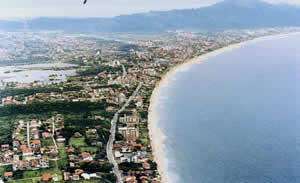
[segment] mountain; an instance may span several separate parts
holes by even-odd
[[[33,19],[27,23],[31,30],[60,30],[68,32],[159,32],[169,30],[178,30],[205,31],[216,31],[230,29],[244,29],[253,28],[276,27],[300,26],[300,7],[283,4],[271,4],[257,0],[227,0],[208,7],[193,9],[165,11],[159,11],[144,13],[118,16],[113,18],[48,18],[46,17]],[[23,22],[16,23],[0,22],[0,29],[20,30],[20,26]]]

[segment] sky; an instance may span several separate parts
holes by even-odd
[[[85,5],[82,4],[83,0],[1,0],[0,9],[0,18],[34,17],[45,16],[50,16],[83,17],[109,17],[121,15],[126,14],[138,13],[143,12],[161,10],[181,9],[190,8],[197,8],[211,5],[218,2],[223,0],[88,0],[88,3]],[[300,0],[264,0],[272,3],[276,3],[287,2],[291,4],[295,4],[300,5]]]

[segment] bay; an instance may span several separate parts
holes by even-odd
[[[172,78],[167,85],[161,86],[159,90],[159,103],[156,111],[158,118],[157,124],[162,130],[166,138],[164,145],[165,156],[169,179],[170,183],[295,183],[300,182],[300,77],[300,35],[295,35],[284,38],[261,41],[245,45],[240,48],[225,52],[210,58],[201,64],[194,64],[188,69],[172,74]]]

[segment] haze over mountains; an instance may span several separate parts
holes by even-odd
[[[0,20],[0,29],[7,31],[23,31],[24,27],[28,30],[36,31],[41,30],[61,30],[67,32],[160,32],[170,30],[206,31],[220,31],[228,29],[244,29],[253,28],[276,27],[300,26],[300,7],[284,4],[271,4],[263,2],[259,0],[226,0],[211,6],[197,9],[176,10],[161,12],[152,12],[137,14],[119,16],[112,18],[49,18],[45,17],[37,18],[27,21],[26,27],[24,21],[16,21]]]

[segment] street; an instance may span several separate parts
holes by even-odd
[[[136,89],[132,95],[129,98],[120,110],[116,112],[111,122],[110,138],[107,144],[107,155],[109,162],[113,164],[114,168],[113,167],[113,171],[117,178],[117,183],[123,183],[122,176],[117,163],[114,157],[113,150],[113,143],[114,145],[116,131],[118,118],[120,113],[123,112],[130,103],[136,96],[141,87],[142,87],[143,83],[139,83],[138,87]]]

